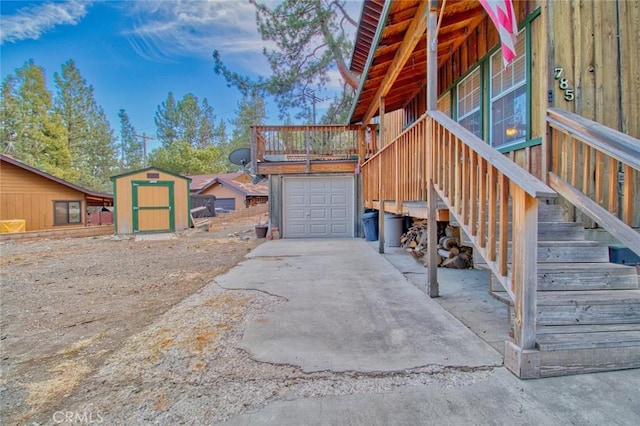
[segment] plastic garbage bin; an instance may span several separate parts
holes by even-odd
[[[377,210],[372,212],[364,213],[362,216],[362,221],[364,229],[365,237],[366,241],[374,241],[378,240],[378,214]]]
[[[400,242],[403,231],[403,227],[404,219],[402,216],[398,216],[391,214],[385,214],[384,233],[385,246],[390,247],[398,247],[401,245]]]

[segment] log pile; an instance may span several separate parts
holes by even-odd
[[[461,246],[460,239],[454,235],[455,233],[453,227],[447,225],[444,229],[439,229],[439,235],[437,251],[438,255],[438,266],[456,269],[467,269],[473,267],[472,247]],[[428,245],[427,219],[413,221],[412,227],[406,233],[401,236],[401,246],[419,262],[426,266],[428,261],[427,251]]]

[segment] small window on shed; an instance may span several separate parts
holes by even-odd
[[[54,225],[80,224],[82,221],[81,201],[54,201]]]

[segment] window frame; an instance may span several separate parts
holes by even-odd
[[[83,216],[82,212],[83,204],[82,200],[53,200],[53,221],[54,226],[81,225],[83,222]],[[66,221],[59,221],[58,212],[58,205],[66,205]],[[78,219],[71,222],[72,214],[75,215],[77,213],[71,213],[71,204],[75,204],[78,203],[77,212]]]
[[[480,122],[479,135],[473,132],[463,125],[468,130],[483,140],[484,130],[483,105],[483,78],[484,78],[481,64],[470,69],[455,85],[455,120],[459,123],[466,118],[470,117],[477,113],[480,115]],[[470,111],[461,116],[460,113],[460,86],[469,80],[473,78],[476,71],[478,75],[478,103],[477,107],[473,107]],[[465,94],[465,96],[469,96],[471,94]],[[476,89],[472,87],[472,91]]]
[[[499,94],[493,95],[494,59],[499,55],[498,62],[500,65],[498,72],[503,73],[504,71],[503,62],[501,56],[501,48],[489,53],[486,66],[488,71],[486,81],[487,98],[486,107],[487,113],[486,117],[487,121],[487,137],[489,145],[502,152],[507,152],[518,148],[513,148],[521,145],[529,140],[531,135],[531,98],[530,87],[531,83],[530,60],[530,36],[529,25],[527,25],[518,32],[518,43],[524,38],[524,50],[521,57],[524,62],[524,78],[520,81],[510,86],[507,90],[502,90]],[[524,87],[525,105],[524,117],[525,123],[524,135],[518,138],[496,146],[494,135],[494,110],[493,105],[498,102],[522,89]]]
[[[523,20],[519,25],[519,35],[524,32],[526,38],[525,43],[525,66],[527,74],[525,81],[526,87],[527,108],[526,119],[527,124],[526,137],[518,142],[514,142],[494,148],[499,152],[506,153],[542,144],[542,137],[532,137],[533,129],[532,124],[532,106],[533,100],[531,75],[532,69],[532,22],[541,15],[541,9],[539,6]],[[452,82],[444,92],[450,94],[451,98],[451,117],[457,122],[457,89],[460,82],[477,68],[481,69],[481,89],[482,103],[481,108],[483,135],[481,139],[492,147],[489,132],[490,125],[488,109],[490,108],[489,95],[489,88],[485,81],[490,67],[488,62],[493,54],[500,53],[501,46],[499,42],[497,45],[490,49],[462,74],[457,79]]]

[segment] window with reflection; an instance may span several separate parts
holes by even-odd
[[[464,127],[478,137],[482,139],[482,126],[481,99],[480,68],[478,67],[473,71],[458,84],[456,93],[457,93],[456,109],[457,111],[457,121]]]
[[[78,224],[82,223],[82,218],[81,201],[54,201],[54,225],[59,225]]]
[[[491,145],[497,148],[507,146],[527,139],[527,126],[528,108],[526,84],[527,77],[526,62],[526,34],[523,30],[518,36],[516,46],[516,57],[506,70],[503,66],[501,49],[491,56],[490,63],[490,139]]]

